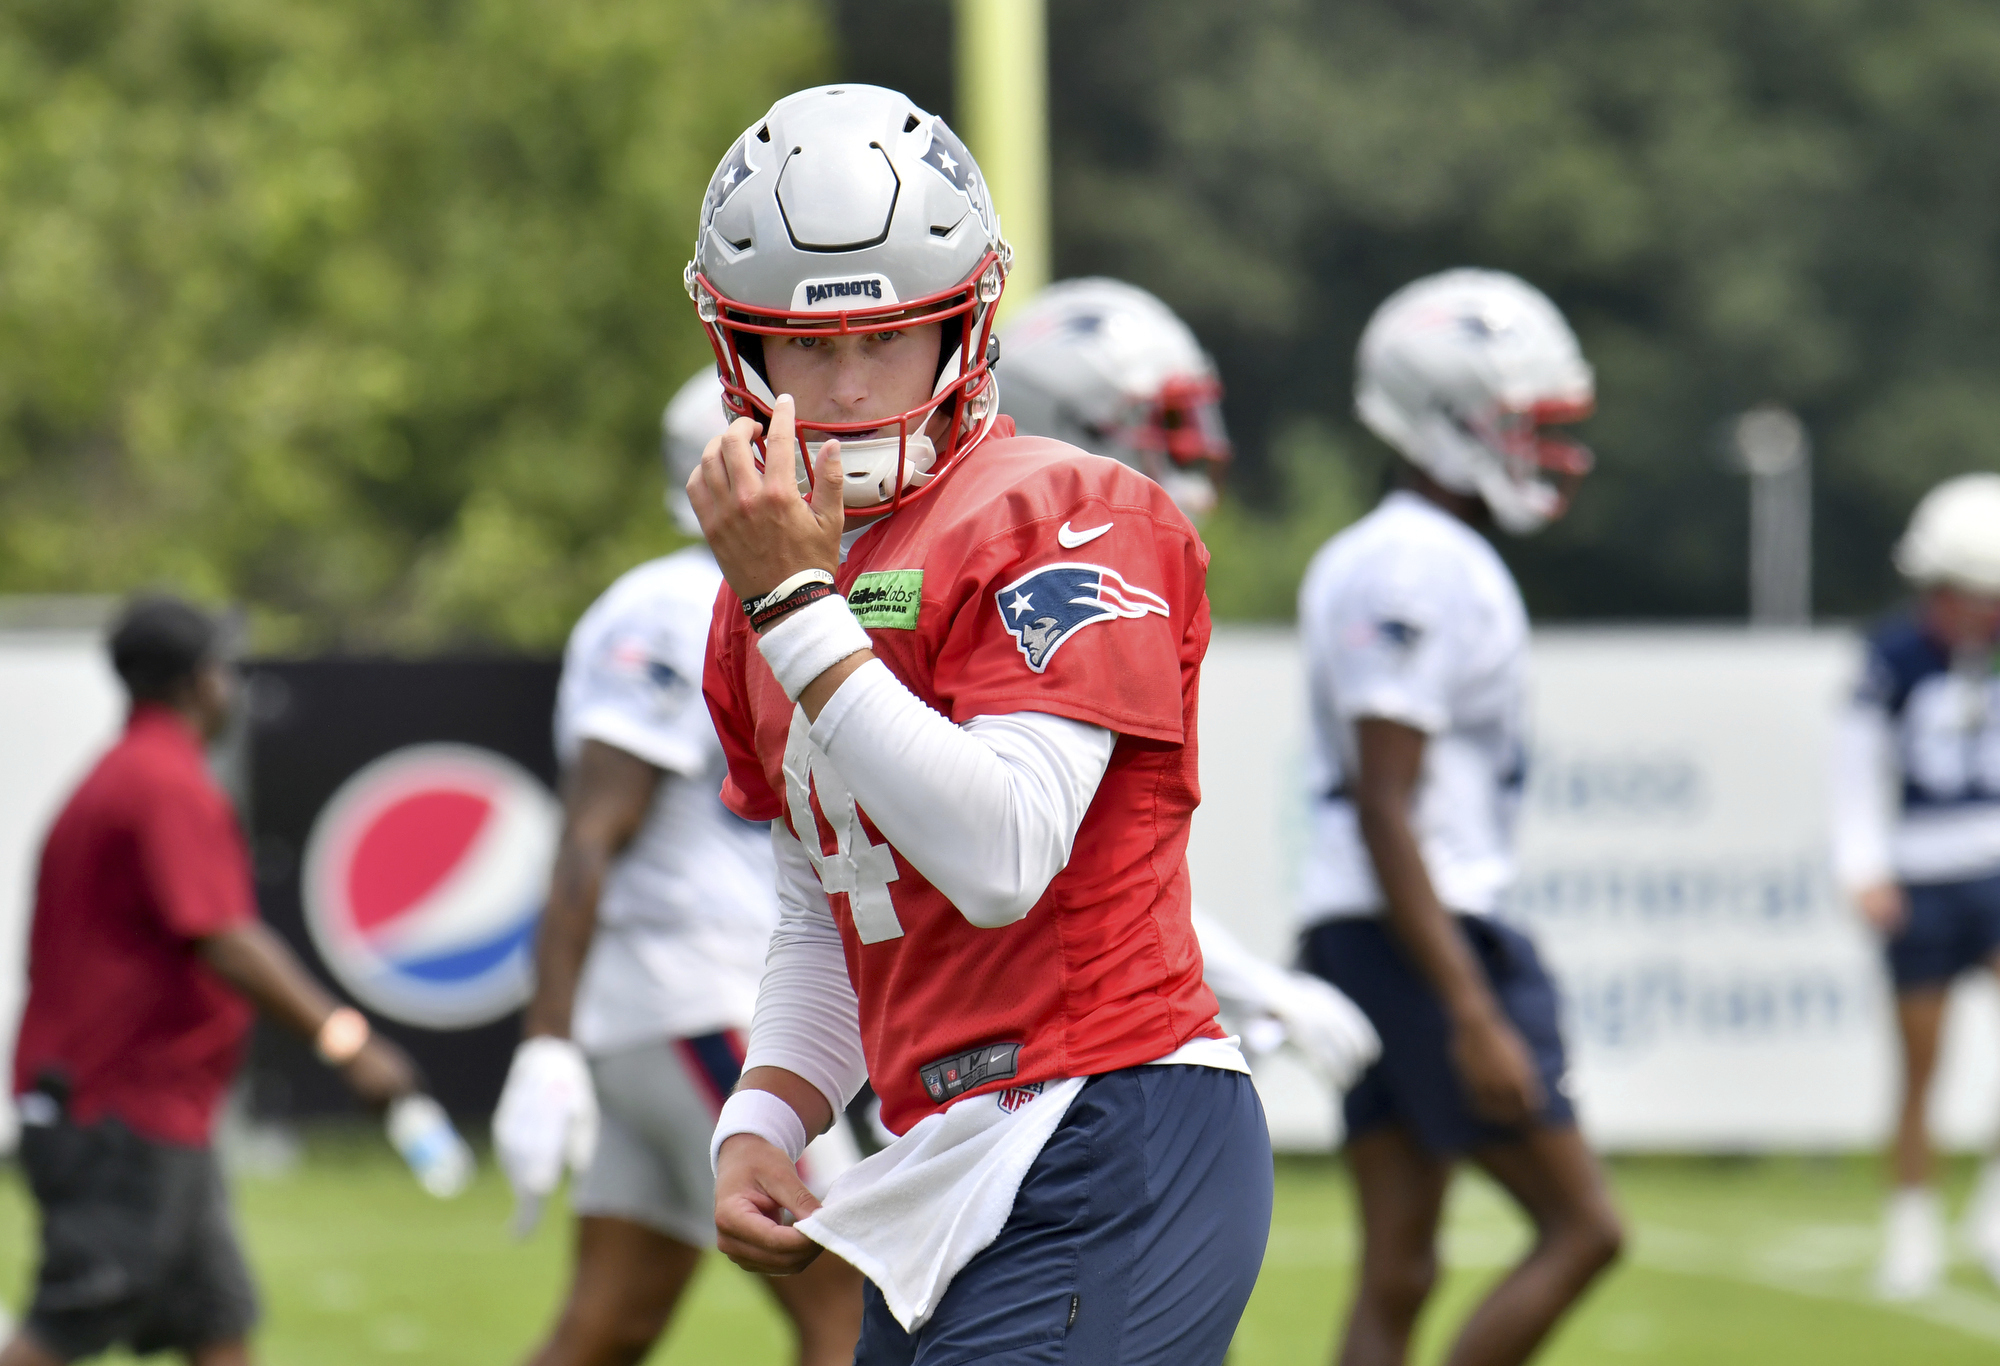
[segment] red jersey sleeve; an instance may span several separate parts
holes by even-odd
[[[755,715],[748,696],[746,671],[754,645],[737,596],[726,584],[719,591],[711,622],[703,682],[704,696],[728,767],[719,796],[727,808],[742,819],[758,822],[772,821],[782,815],[782,800],[768,782],[756,748]]]
[[[165,928],[179,939],[200,939],[255,921],[256,910],[245,841],[233,812],[222,794],[190,784],[162,783],[136,804],[135,832],[142,874],[153,906]]]
[[[1175,745],[1185,742],[1186,699],[1207,638],[1206,551],[1185,518],[1151,482],[1127,471],[1127,480],[1057,489],[1040,511],[1018,508],[999,531],[973,547],[965,562],[958,613],[951,620],[936,660],[935,687],[952,720],[1017,711],[1040,711],[1103,726],[1119,733]]]

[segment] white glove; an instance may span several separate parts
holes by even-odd
[[[1306,972],[1277,970],[1262,982],[1264,1008],[1283,1025],[1290,1042],[1310,1060],[1336,1090],[1346,1092],[1381,1054],[1381,1040],[1368,1018],[1349,997],[1322,979]]]
[[[539,1035],[523,1041],[516,1050],[491,1125],[496,1157],[516,1196],[515,1234],[524,1237],[538,1222],[543,1201],[555,1189],[565,1165],[579,1174],[589,1163],[597,1142],[599,1114],[586,1057],[571,1040]]]

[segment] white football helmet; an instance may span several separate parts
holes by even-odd
[[[731,412],[768,423],[773,397],[763,365],[763,338],[860,333],[942,322],[945,335],[933,397],[916,409],[873,423],[799,424],[800,440],[809,450],[828,437],[840,438],[848,515],[869,516],[899,507],[988,432],[998,411],[987,345],[1011,256],[978,166],[946,124],[896,92],[864,84],[815,88],[785,97],[740,137],[722,160],[704,198],[696,250],[683,278],[716,354]],[[924,428],[941,409],[949,416],[940,451]],[[805,458],[800,483],[809,489],[812,459]]]
[[[1947,585],[1986,595],[2000,596],[2000,473],[1974,473],[1953,478],[1936,486],[1921,500],[1893,554],[1895,566],[1907,578],[1920,586]]]
[[[1000,405],[1023,435],[1050,437],[1123,462],[1161,483],[1191,517],[1214,507],[1218,476],[1232,453],[1218,404],[1223,391],[1214,365],[1184,322],[1157,297],[1135,286],[1103,277],[1055,283],[1019,310],[1001,334],[1005,386]]]
[[[662,414],[662,453],[666,476],[665,502],[681,531],[691,536],[701,536],[701,529],[685,488],[699,464],[708,442],[725,431],[732,417],[723,402],[723,385],[714,367],[706,366],[687,380],[668,403]]]
[[[1588,449],[1544,432],[1543,426],[1579,421],[1594,407],[1594,375],[1563,315],[1543,293],[1511,274],[1481,269],[1455,269],[1421,279],[1399,290],[1378,308],[1362,335],[1357,357],[1356,410],[1364,424],[1448,491],[1479,496],[1501,528],[1515,534],[1533,533],[1565,511],[1575,483],[1592,467]]]

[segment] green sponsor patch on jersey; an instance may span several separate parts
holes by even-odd
[[[918,625],[923,574],[921,569],[864,572],[857,576],[846,595],[851,613],[864,628],[914,630]]]

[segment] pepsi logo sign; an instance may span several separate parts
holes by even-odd
[[[306,927],[326,965],[357,1000],[392,1019],[423,1027],[455,1030],[490,1022],[521,1006],[530,992],[534,930],[542,908],[559,828],[558,802],[531,773],[493,751],[458,744],[427,744],[395,750],[358,770],[334,793],[315,821],[305,851],[302,896]]]

